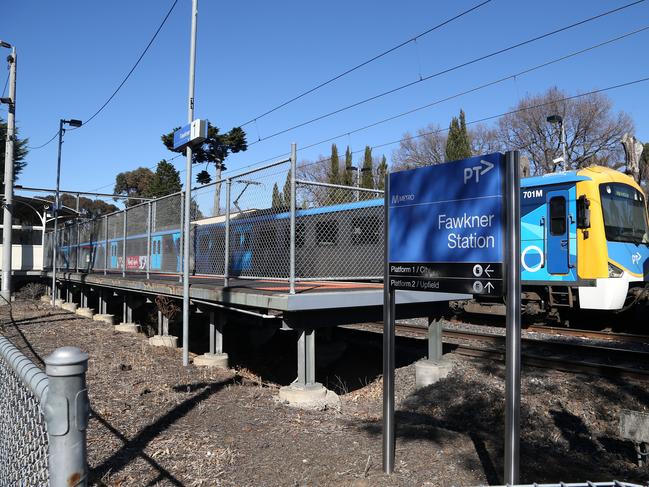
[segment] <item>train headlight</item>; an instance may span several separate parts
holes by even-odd
[[[609,278],[619,278],[623,276],[624,272],[623,270],[609,262],[608,265],[608,274]]]

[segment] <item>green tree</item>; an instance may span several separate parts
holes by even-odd
[[[217,179],[220,179],[220,172],[226,170],[224,163],[225,160],[230,153],[236,153],[247,150],[247,146],[246,135],[243,129],[239,127],[234,127],[230,131],[223,134],[219,133],[219,128],[214,126],[208,122],[207,139],[201,144],[193,148],[192,155],[192,164],[214,164],[216,169]],[[170,151],[177,152],[184,152],[184,150],[173,150],[173,133],[181,127],[176,127],[170,132],[161,136],[162,142]],[[202,170],[197,175],[197,182],[203,184],[211,182],[211,177],[207,170]]]
[[[346,186],[353,186],[353,171],[354,171],[353,167],[352,152],[349,146],[347,146],[345,154],[345,170],[342,179],[342,184]]]
[[[131,197],[142,197],[146,198],[151,196],[150,189],[155,174],[148,168],[140,167],[134,170],[122,172],[117,175],[114,189],[114,193]],[[127,199],[125,205],[130,206],[142,202],[138,200]]]
[[[374,170],[371,148],[368,146],[365,147],[363,162],[361,169],[362,174],[360,187],[370,189],[374,189],[374,185],[373,168]]]
[[[118,211],[119,209],[116,205],[100,200],[93,200],[89,198],[81,196],[79,199],[79,209],[83,217],[92,218]],[[76,209],[77,201],[76,195],[66,193],[62,193],[60,196],[61,205],[74,210]],[[55,201],[55,195],[49,195],[41,198],[53,202]]]
[[[641,183],[645,188],[649,187],[649,143],[644,144],[642,155],[641,153],[639,164],[640,168],[640,179]]]
[[[27,145],[29,139],[22,139],[18,138],[18,129],[16,129],[13,156],[14,162],[14,181],[18,180],[20,174],[26,165],[27,163],[25,159],[28,153]],[[0,117],[0,184],[4,185],[4,178],[5,158],[6,146],[7,122]]]
[[[446,161],[451,161],[463,159],[470,157],[472,155],[470,138],[467,131],[464,110],[460,110],[459,121],[457,117],[453,117],[450,124],[446,143],[445,158]]]
[[[152,177],[150,185],[147,192],[150,197],[157,198],[181,191],[182,187],[179,173],[172,164],[163,159],[158,164],[155,172]]]
[[[331,150],[330,165],[329,178],[328,182],[332,184],[340,184],[340,176],[339,172],[340,164],[338,153],[338,150],[336,144],[332,144]]]
[[[284,204],[283,196],[281,192],[279,190],[278,185],[276,182],[273,187],[272,194],[272,208],[279,208],[283,206]]]
[[[291,203],[291,181],[292,173],[289,169],[283,188],[283,190],[280,196],[281,196],[286,207],[290,207]]]
[[[385,178],[388,172],[388,167],[387,160],[385,155],[383,155],[380,162],[377,167],[376,188],[380,190],[385,190]]]

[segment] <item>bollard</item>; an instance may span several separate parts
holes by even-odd
[[[89,416],[89,404],[85,376],[88,365],[88,354],[75,347],[63,347],[56,350],[49,356],[45,358],[46,371],[49,381],[49,388],[43,407],[48,430],[50,483],[50,487],[88,486],[88,478],[86,432]]]

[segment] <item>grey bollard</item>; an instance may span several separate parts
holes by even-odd
[[[48,455],[51,487],[88,486],[87,450],[86,433],[89,415],[89,404],[85,376],[88,365],[88,354],[75,347],[61,347],[45,358],[46,372],[49,379],[49,387],[43,408],[48,431],[49,451]]]

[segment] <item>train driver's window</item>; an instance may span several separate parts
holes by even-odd
[[[316,222],[316,244],[319,246],[332,246],[337,244],[338,230],[338,222],[335,220],[330,220],[326,221]]]
[[[554,236],[564,235],[566,232],[566,199],[562,196],[558,196],[550,199],[550,233]]]

